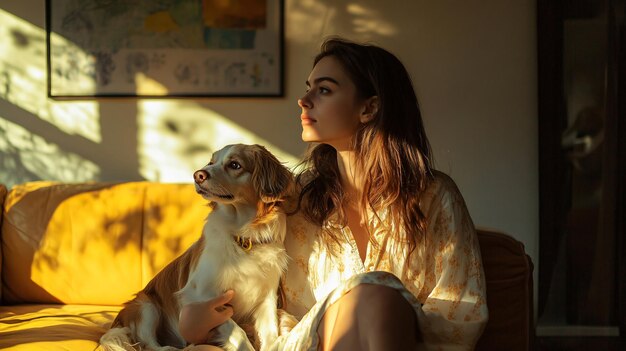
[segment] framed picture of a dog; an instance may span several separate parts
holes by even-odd
[[[47,35],[48,95],[53,98],[138,97],[215,97],[283,96],[284,0],[171,0],[149,1],[99,0],[47,0]]]

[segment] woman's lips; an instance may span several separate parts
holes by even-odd
[[[313,124],[317,122],[317,120],[306,115],[301,115],[301,123],[304,125],[308,125]]]

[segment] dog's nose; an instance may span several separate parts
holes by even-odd
[[[209,178],[210,178],[209,173],[203,170],[199,170],[195,172],[194,173],[194,179],[195,183],[200,184],[205,180]]]

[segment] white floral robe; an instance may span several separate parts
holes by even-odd
[[[478,242],[474,227],[463,199],[454,182],[446,175],[436,172],[435,178],[422,196],[420,206],[428,221],[428,229],[425,239],[412,254],[407,268],[405,261],[406,254],[379,224],[374,215],[369,221],[370,229],[379,245],[368,244],[365,260],[361,261],[356,244],[348,227],[341,228],[330,221],[328,228],[338,231],[343,240],[334,257],[319,240],[319,229],[299,215],[288,217],[288,233],[285,245],[291,260],[284,284],[286,301],[285,310],[301,320],[289,334],[282,335],[271,349],[284,351],[317,350],[319,344],[317,328],[327,307],[357,285],[363,283],[383,284],[398,289],[413,306],[417,316],[419,332],[423,341],[419,346],[419,350],[472,350],[488,319],[484,275]]]

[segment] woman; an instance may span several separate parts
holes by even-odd
[[[307,91],[299,101],[301,109],[302,140],[313,143],[297,181],[300,187],[297,214],[290,217],[287,250],[292,259],[284,284],[286,310],[300,320],[292,331],[281,336],[273,348],[277,350],[408,350],[413,349],[472,350],[487,321],[484,276],[476,234],[463,200],[453,181],[445,175],[432,169],[430,148],[424,129],[415,93],[408,72],[395,56],[381,48],[334,38],[324,43],[306,83]]]

